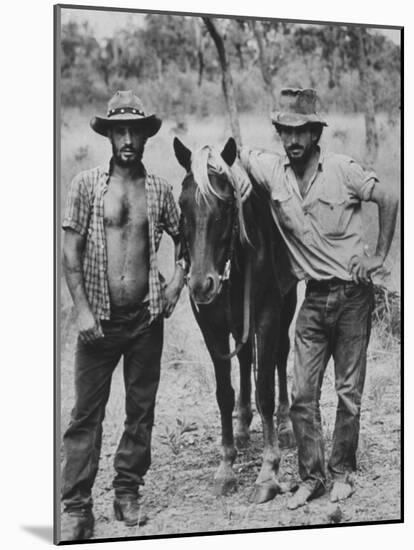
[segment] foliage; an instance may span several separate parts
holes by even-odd
[[[401,334],[401,321],[400,300],[400,296],[398,292],[389,289],[383,285],[375,285],[375,307],[373,313],[373,322],[377,328],[381,330],[385,338],[393,337],[399,341]]]
[[[167,424],[165,427],[165,433],[160,436],[163,443],[167,444],[174,455],[178,455],[179,453],[186,444],[190,444],[190,445],[194,443],[194,438],[185,438],[186,434],[197,431],[198,428],[195,422],[188,422],[186,419],[176,418],[176,422],[175,426],[171,429]]]
[[[147,14],[142,26],[129,25],[98,43],[90,25],[71,21],[62,26],[61,41],[61,72],[62,104],[67,105],[102,104],[117,88],[131,86],[138,90],[141,96],[148,95],[152,108],[168,116],[175,116],[178,111],[208,115],[223,112],[220,68],[214,45],[199,17]],[[364,105],[364,93],[358,72],[359,56],[358,27],[342,25],[303,25],[270,20],[259,23],[270,77],[275,90],[291,85],[317,87],[324,109],[348,112],[361,112]],[[261,112],[266,106],[257,38],[252,20],[223,19],[218,21],[225,41],[236,90],[236,100],[239,110]],[[375,107],[377,111],[395,112],[399,109],[400,86],[400,48],[383,35],[367,31],[363,40],[368,65],[372,72]]]

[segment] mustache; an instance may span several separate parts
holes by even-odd
[[[288,149],[289,150],[299,149],[303,149],[303,147],[301,145],[297,144],[293,144],[289,146]]]

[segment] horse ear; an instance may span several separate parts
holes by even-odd
[[[234,138],[230,137],[226,143],[222,152],[221,153],[222,158],[226,162],[228,166],[232,166],[236,158],[237,154],[237,146],[235,141]]]
[[[178,161],[188,172],[191,166],[191,157],[192,155],[191,150],[186,147],[176,136],[173,141],[173,145],[175,154]]]

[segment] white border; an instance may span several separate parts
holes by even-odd
[[[52,213],[53,116],[52,45],[53,2],[49,0],[22,0],[2,7],[3,22],[1,35],[2,113],[1,232],[2,351],[1,444],[1,545],[9,550],[51,544],[25,529],[32,526],[51,527],[53,514],[52,495],[52,410],[52,333],[53,268],[52,247],[53,224]],[[407,2],[400,0],[385,3],[350,0],[343,2],[298,0],[284,3],[265,0],[246,1],[210,0],[206,3],[188,0],[135,2],[126,0],[77,2],[76,4],[222,13],[260,16],[373,23],[391,25],[406,25],[406,59],[412,59],[412,20]],[[282,532],[153,541],[121,542],[122,547],[160,548],[166,546],[173,550],[194,545],[206,548],[240,544],[266,548],[332,549],[372,547],[388,549],[395,545],[405,549],[413,538],[412,491],[406,491],[406,525],[396,525]],[[413,369],[406,358],[406,434],[407,448],[406,465],[413,464],[411,425],[413,398],[409,400],[407,388],[413,388]],[[406,204],[412,204],[412,183],[409,178],[410,168],[407,161]],[[406,98],[413,98],[412,75],[406,74]],[[83,545],[83,548],[112,548],[114,543]],[[406,104],[406,129],[411,125],[410,99]],[[409,317],[412,291],[406,288],[406,310]],[[412,257],[405,256],[406,267],[412,274]],[[406,475],[411,489],[413,476],[406,467]],[[406,229],[406,242],[410,239],[411,223]],[[407,318],[406,335],[411,334],[411,324]]]

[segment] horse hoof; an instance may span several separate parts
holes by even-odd
[[[249,444],[250,440],[250,436],[247,432],[247,434],[236,434],[235,437],[235,444],[237,449],[245,449]]]
[[[282,492],[280,486],[276,483],[272,481],[255,485],[251,499],[252,502],[256,504],[261,504],[267,502],[271,500],[278,494]]]
[[[279,432],[278,437],[279,445],[281,449],[288,449],[296,447],[296,442],[294,434],[292,430],[286,430],[282,432]]]
[[[214,480],[213,494],[217,497],[222,496],[226,496],[233,492],[235,492],[237,487],[237,482],[235,478],[223,480]]]

